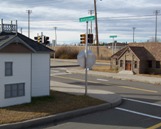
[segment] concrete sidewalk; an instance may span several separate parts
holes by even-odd
[[[117,106],[121,103],[122,99],[121,96],[116,94],[112,92],[101,90],[94,89],[88,88],[87,91],[88,96],[92,96],[91,97],[105,101],[111,105],[111,107]],[[62,92],[64,92],[77,95],[81,95],[85,94],[85,87],[83,86],[74,85],[62,83],[60,82],[51,81],[51,89],[54,90]]]

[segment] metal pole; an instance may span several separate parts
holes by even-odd
[[[133,27],[133,44],[135,41],[134,37],[135,39],[135,29],[137,28]]]
[[[88,57],[87,59],[88,55],[88,21],[86,21],[86,39],[85,52],[85,95],[87,95],[87,89],[88,81],[87,83],[88,75],[87,67],[87,63]]]
[[[155,28],[155,42],[157,42],[157,17],[160,11],[161,10],[155,10],[156,19]]]
[[[32,10],[27,10],[28,16],[28,36],[30,39],[30,15],[32,12]]]
[[[56,34],[57,27],[54,27],[55,31],[55,44],[57,44],[57,32]]]
[[[114,53],[114,36],[113,38],[112,49],[112,56]]]
[[[94,11],[95,10],[89,10],[89,13],[92,17],[92,15]],[[92,33],[92,22],[91,20],[90,32],[91,35]]]
[[[22,30],[23,28],[21,26],[20,30],[21,34],[23,33]]]
[[[96,0],[94,0],[94,7],[95,15],[95,19],[96,33],[96,38],[97,52],[97,58],[99,58],[99,44],[98,33],[98,29],[97,16],[97,11]]]

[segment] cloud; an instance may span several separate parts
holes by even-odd
[[[43,32],[52,38],[54,31],[53,27],[57,27],[59,32],[58,35],[61,41],[75,41],[79,42],[80,39],[79,36],[80,33],[85,33],[86,29],[85,23],[80,23],[79,20],[80,17],[88,16],[88,10],[94,9],[94,1],[92,0],[89,1],[85,0],[45,0],[47,1],[39,0],[13,0],[15,1],[7,0],[4,1],[0,0],[0,14],[1,18],[4,18],[4,21],[7,22],[11,20],[18,20],[18,26],[23,28],[23,33],[27,35],[27,26],[28,16],[26,10],[32,10],[31,16],[31,33],[33,38],[38,33]],[[132,27],[136,27],[136,31],[137,35],[136,39],[140,40],[144,39],[145,41],[149,37],[154,36],[155,24],[155,19],[154,10],[160,9],[161,5],[160,0],[117,0],[112,1],[110,0],[103,0],[101,1],[97,0],[97,7],[99,35],[100,41],[106,41],[110,40],[108,35],[115,34],[119,35],[118,39],[125,40],[129,39],[130,41],[132,31]],[[159,23],[161,22],[161,16],[158,14],[158,35],[160,38],[161,31],[161,27]],[[146,16],[148,15],[154,15],[152,16]],[[93,29],[94,27],[94,21],[93,23]]]

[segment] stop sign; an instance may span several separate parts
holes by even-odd
[[[88,69],[92,68],[92,67],[95,63],[96,59],[96,56],[91,52],[93,51],[89,50],[87,52],[87,68],[90,68]],[[83,68],[85,68],[85,51],[84,50],[80,52],[79,53],[77,56],[77,60],[79,65]]]

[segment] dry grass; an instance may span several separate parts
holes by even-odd
[[[113,73],[117,73],[117,70],[111,69],[110,66],[93,66],[92,69],[94,71],[107,72]]]
[[[100,104],[104,103],[103,101],[91,98],[83,95],[79,96],[72,95],[64,93],[59,92],[51,91],[51,96],[45,97],[40,97],[34,98],[32,99],[32,103],[28,104],[19,105],[5,108],[0,108],[0,124],[10,123],[22,121],[35,118],[51,115],[63,112],[69,111],[86,107]]]

